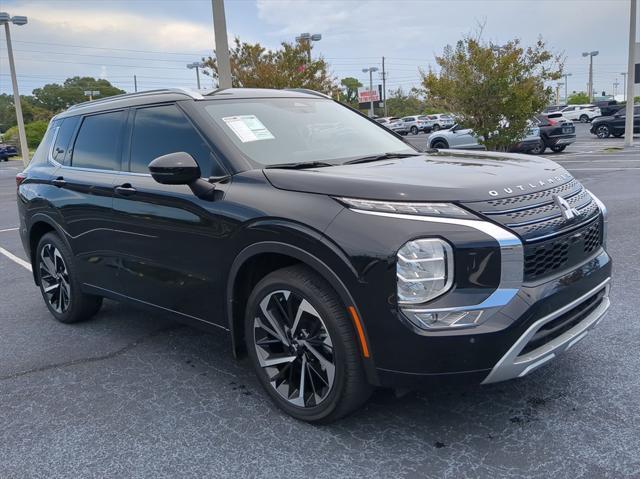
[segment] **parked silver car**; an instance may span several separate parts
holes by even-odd
[[[421,131],[427,133],[431,130],[431,125],[426,115],[415,115],[403,117],[401,120],[408,129],[412,134],[417,135]]]
[[[456,149],[471,149],[486,150],[485,146],[481,144],[472,129],[464,128],[457,124],[447,130],[442,130],[431,134],[427,139],[427,144],[428,148],[443,149],[451,148]],[[536,126],[532,126],[527,133],[525,138],[511,147],[509,151],[516,152],[521,152],[525,153],[530,152],[540,145],[541,140],[540,135],[540,128]]]
[[[429,123],[430,131],[437,131],[443,129],[447,129],[453,126],[455,122],[452,116],[448,114],[434,114],[430,115],[426,115]]]

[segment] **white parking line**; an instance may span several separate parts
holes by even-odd
[[[20,258],[8,251],[1,247],[0,248],[0,253],[2,254],[19,265],[32,272],[32,268],[30,264],[26,261]]]
[[[15,231],[16,231],[20,228],[16,227],[11,228],[1,229],[0,228],[0,233],[4,232]]]
[[[640,170],[640,167],[596,167],[594,168],[565,168],[569,171],[579,171],[600,170],[614,171],[633,170]]]
[[[594,159],[578,160],[557,160],[555,161],[566,163],[587,162],[591,163],[604,162],[618,162],[622,163],[627,162],[640,162],[640,159],[619,159],[611,158],[609,159],[600,159],[592,160]]]

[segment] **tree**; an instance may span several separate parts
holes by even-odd
[[[388,112],[390,116],[398,117],[402,117],[410,115],[423,114],[426,106],[424,101],[420,99],[415,90],[411,90],[409,93],[405,93],[401,86],[396,89],[389,91],[386,99]]]
[[[47,120],[40,120],[25,124],[25,132],[27,140],[27,143],[30,149],[35,149],[40,143],[47,129],[49,121]],[[6,131],[4,135],[7,141],[14,143],[18,143],[18,130],[17,126],[13,126]]]
[[[13,95],[5,94],[0,94],[0,132],[3,132],[17,124]],[[36,105],[33,96],[21,96],[21,103],[23,112],[23,116],[25,123],[41,120],[49,120],[53,114],[48,111]]]
[[[283,42],[280,49],[269,50],[258,43],[254,44],[242,42],[236,37],[233,45],[230,49],[230,58],[233,87],[256,88],[273,88],[277,89],[292,88],[305,88],[329,94],[333,94],[337,88],[333,79],[328,71],[328,65],[322,57],[309,60],[312,46],[305,43],[291,43]],[[211,68],[213,77],[218,78],[218,70],[215,58],[210,57],[203,61],[207,67]]]
[[[100,91],[98,98],[102,98],[125,93],[125,91],[114,86],[108,81],[104,79],[98,79],[91,77],[80,77],[76,76],[65,80],[63,84],[48,84],[42,87],[33,90],[33,95],[35,99],[35,105],[54,113],[61,111],[72,105],[89,100],[84,94],[85,91]]]
[[[421,71],[423,88],[427,99],[433,104],[457,115],[465,126],[473,129],[487,148],[491,150],[505,150],[525,136],[531,118],[548,104],[553,92],[551,87],[545,87],[545,82],[561,78],[561,59],[548,51],[543,41],[539,39],[535,45],[526,48],[521,45],[519,40],[512,40],[501,46],[483,42],[478,38],[467,37],[457,43],[455,47],[447,46],[441,56],[435,57],[440,69],[439,73],[431,69],[426,73]]]
[[[590,101],[589,97],[586,93],[582,92],[576,92],[568,96],[567,104],[586,104],[590,103]]]
[[[358,105],[358,88],[363,86],[361,82],[355,78],[351,77],[346,77],[341,80],[340,83],[344,88],[340,93],[340,101],[347,104],[357,109]]]

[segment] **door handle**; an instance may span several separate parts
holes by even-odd
[[[116,193],[121,195],[124,196],[130,196],[136,193],[137,190],[129,183],[125,183],[125,184],[118,186],[115,187],[115,189]]]
[[[66,182],[63,177],[57,177],[56,179],[52,180],[52,184],[55,186],[60,188],[65,186],[66,184]]]

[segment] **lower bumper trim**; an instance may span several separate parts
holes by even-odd
[[[556,357],[560,353],[566,351],[579,341],[585,337],[589,330],[596,326],[601,320],[610,306],[609,293],[609,277],[599,285],[587,293],[554,312],[536,321],[527,329],[507,352],[498,362],[481,384],[488,384],[524,376]],[[548,323],[571,310],[595,295],[601,293],[604,288],[605,292],[599,304],[576,325],[559,336],[552,339],[548,342],[528,352],[521,354],[529,342],[538,331]]]

